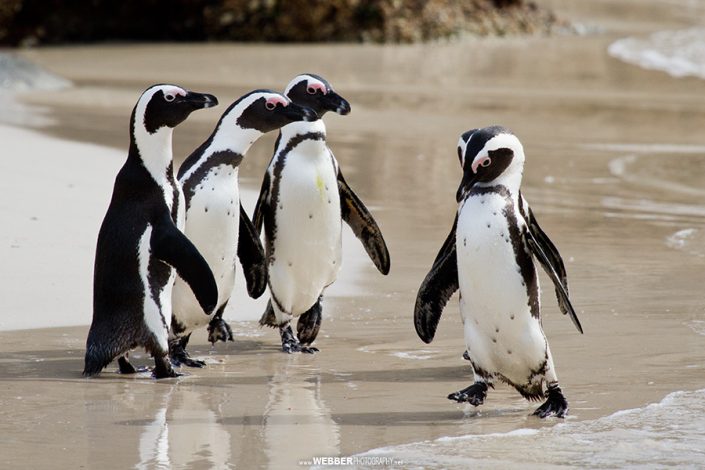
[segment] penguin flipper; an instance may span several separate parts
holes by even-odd
[[[217,285],[212,272],[206,261],[195,246],[191,242],[174,224],[167,215],[164,221],[154,226],[150,240],[151,252],[153,256],[175,268],[180,277],[188,283],[206,314],[210,314],[217,305],[218,295]]]
[[[417,295],[414,313],[414,321],[417,334],[425,343],[430,343],[433,339],[444,308],[450,298],[459,288],[456,247],[456,232],[458,216],[456,215],[452,228],[440,250],[429,272],[422,283]]]
[[[242,265],[244,274],[246,281],[248,293],[252,298],[259,298],[265,290],[267,285],[267,266],[266,259],[262,245],[257,231],[240,203],[240,211],[239,234],[237,252],[238,257]]]
[[[527,224],[530,232],[536,242],[541,248],[551,266],[556,273],[567,294],[569,293],[567,274],[562,258],[556,247],[550,239],[540,227],[530,207],[528,209],[528,216]]]
[[[540,243],[541,238],[537,239],[531,229],[525,230],[525,241],[530,251],[538,260],[541,265],[552,281],[554,285],[559,307],[563,313],[569,315],[573,323],[580,333],[583,334],[583,329],[575,311],[570,301],[567,287],[567,283],[563,283],[561,277],[554,267],[554,263],[559,262],[565,274],[565,269],[561,258],[554,246],[541,230],[541,234],[545,237],[544,244]],[[545,244],[545,239],[549,242],[554,251],[550,256],[546,254],[546,249],[551,250]],[[554,255],[558,257],[556,262]],[[536,228],[539,225],[535,224]]]
[[[381,231],[374,219],[365,206],[345,181],[341,171],[339,169],[337,178],[340,197],[341,211],[342,218],[350,227],[356,236],[362,243],[367,253],[379,271],[385,275],[389,273],[390,267],[390,258],[388,250]]]
[[[270,178],[268,170],[264,176],[258,200],[255,207],[252,220],[255,232],[258,236],[261,232],[264,220],[264,212],[268,210],[268,204],[270,189]]]

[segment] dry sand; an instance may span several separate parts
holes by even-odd
[[[440,437],[556,425],[527,416],[535,407],[504,386],[497,386],[481,409],[452,404],[444,396],[469,384],[456,298],[447,307],[435,341],[427,346],[416,337],[411,320],[416,290],[452,223],[455,190],[461,176],[454,150],[458,135],[469,128],[498,123],[509,126],[523,140],[527,155],[524,190],[544,228],[566,259],[573,299],[587,334],[580,336],[559,312],[549,288],[543,297],[544,323],[573,420],[584,420],[657,401],[671,391],[702,388],[705,381],[705,338],[697,333],[705,320],[705,248],[704,161],[705,82],[636,69],[607,56],[606,45],[621,35],[690,26],[699,16],[655,2],[593,2],[590,13],[577,1],[552,3],[603,32],[583,37],[468,40],[460,43],[407,46],[340,46],[142,45],[57,48],[22,51],[22,55],[75,82],[75,87],[61,92],[38,92],[23,96],[25,102],[47,107],[55,125],[42,128],[43,136],[12,128],[0,128],[2,209],[3,217],[0,295],[0,324],[3,329],[73,325],[81,326],[0,332],[0,467],[7,468],[227,468],[291,468],[313,456],[351,455],[375,447]],[[227,311],[237,335],[235,342],[211,348],[202,332],[192,339],[192,354],[207,359],[209,366],[178,379],[155,381],[145,375],[121,377],[113,364],[97,380],[80,378],[90,307],[92,247],[126,144],[127,117],[140,90],[153,82],[173,82],[219,95],[223,106],[197,114],[175,132],[176,153],[181,158],[204,139],[227,102],[254,87],[280,88],[300,71],[318,71],[354,106],[351,116],[327,118],[331,145],[350,183],[375,214],[389,244],[393,270],[387,278],[379,275],[354,240],[347,238],[342,276],[326,300],[324,321],[316,355],[285,355],[278,351],[278,333],[255,326],[260,304],[240,301]],[[253,147],[242,166],[242,185],[255,191],[272,149],[271,135]],[[53,137],[107,145],[114,149],[59,141]],[[136,363],[149,364],[150,358],[137,356]]]

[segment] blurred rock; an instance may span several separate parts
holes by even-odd
[[[414,42],[453,37],[465,34],[484,35],[503,35],[549,33],[559,23],[554,15],[530,1],[520,0],[210,0],[127,0],[118,2],[111,0],[1,0],[0,5],[0,44],[19,45],[126,40],[143,41],[185,41],[218,40],[295,42],[334,41],[365,42]]]

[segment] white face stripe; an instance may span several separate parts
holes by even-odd
[[[288,95],[291,89],[303,81],[307,81],[307,88],[311,88],[318,89],[322,90],[323,94],[327,94],[328,91],[326,85],[321,81],[309,75],[304,74],[296,77],[291,81],[284,91],[284,95]]]
[[[153,178],[162,188],[167,206],[171,209],[173,202],[173,194],[171,186],[167,180],[167,168],[172,162],[172,139],[173,129],[166,127],[162,127],[152,134],[147,131],[144,124],[146,109],[149,102],[158,91],[162,91],[166,97],[167,94],[186,96],[187,91],[180,87],[173,85],[156,85],[146,90],[139,99],[135,111],[135,119],[133,133],[144,165]]]
[[[460,159],[461,167],[464,167],[465,161],[465,154],[467,146],[467,141],[464,140],[462,136],[459,138],[458,145],[460,155]]]
[[[179,180],[182,184],[190,178],[192,174],[198,170],[203,162],[211,155],[216,152],[228,150],[244,155],[255,141],[264,134],[255,129],[245,129],[238,124],[237,121],[244,111],[257,100],[264,98],[268,104],[270,102],[275,104],[279,103],[285,106],[292,102],[287,98],[279,93],[263,92],[257,92],[249,95],[244,98],[235,106],[223,116],[211,143],[204,152],[198,164],[192,166]]]

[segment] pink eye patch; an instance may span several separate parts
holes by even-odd
[[[272,97],[267,99],[266,101],[266,105],[268,109],[273,109],[278,104],[280,104],[284,107],[288,106],[289,102],[283,98],[281,97],[275,96],[277,97]]]
[[[307,89],[309,90],[313,90],[314,92],[319,90],[324,94],[328,93],[327,92],[325,85],[323,83],[316,81],[309,80],[307,85]]]

